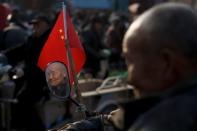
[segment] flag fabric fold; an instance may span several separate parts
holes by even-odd
[[[38,65],[44,72],[48,63],[54,62],[55,61],[59,61],[65,64],[67,67],[70,66],[68,61],[67,52],[65,42],[64,19],[63,15],[63,11],[61,11],[53,28],[40,54],[38,61]],[[85,53],[78,36],[73,25],[69,16],[67,12],[66,18],[67,34],[67,35],[69,42],[70,47],[73,60],[75,67],[75,71],[77,75],[83,66],[86,58]]]

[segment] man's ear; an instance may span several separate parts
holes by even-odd
[[[175,58],[174,53],[172,50],[168,49],[164,49],[161,51],[161,55],[162,59],[161,57],[162,62],[163,70],[164,77],[171,77],[172,73],[173,74],[175,66],[176,66]]]
[[[182,58],[183,56],[178,53],[179,52],[171,49],[164,49],[161,51],[161,55],[163,63],[163,69],[165,77],[175,79],[173,78],[177,78],[181,75],[180,73],[182,72],[184,64],[183,58]]]

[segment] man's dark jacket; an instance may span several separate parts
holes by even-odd
[[[179,83],[173,87],[166,91],[158,95],[153,97],[149,97],[144,99],[145,101],[150,100],[147,104],[149,103],[153,106],[152,107],[147,105],[142,105],[149,108],[145,112],[140,114],[139,115],[134,122],[132,116],[132,101],[131,103],[127,103],[124,107],[125,111],[124,120],[126,125],[125,125],[123,130],[136,131],[197,131],[197,78],[195,75],[194,77],[186,79],[186,80]],[[141,109],[139,108],[139,110],[143,110]],[[136,108],[135,106],[134,109]]]
[[[38,130],[40,131],[45,130],[39,114],[38,113],[36,108],[36,104],[40,102],[42,98],[47,95],[48,92],[43,88],[46,87],[46,83],[45,76],[44,72],[37,66],[37,62],[41,51],[47,39],[50,32],[50,29],[43,34],[43,35],[38,38],[37,38],[33,36],[29,37],[27,44],[22,47],[23,51],[25,51],[23,55],[24,55],[25,59],[25,70],[24,68],[25,76],[25,84],[24,88],[20,90],[21,91],[17,93],[17,98],[19,102],[15,105],[14,104],[13,109],[16,111],[13,111],[13,126],[17,128],[24,128],[29,131],[34,130]],[[16,119],[20,118],[20,120]]]

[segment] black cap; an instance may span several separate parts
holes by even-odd
[[[49,25],[51,24],[51,22],[49,18],[45,15],[44,14],[40,14],[38,15],[29,22],[31,24],[35,24],[41,21],[43,21]]]

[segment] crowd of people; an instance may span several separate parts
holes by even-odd
[[[153,4],[138,12],[132,6],[132,11],[128,14],[117,12],[92,12],[91,14],[81,11],[77,11],[72,13],[72,19],[86,53],[86,62],[82,70],[83,78],[95,78],[104,79],[108,77],[112,71],[123,70],[128,70],[128,83],[134,86],[136,91],[140,93],[140,98],[132,101],[120,103],[120,109],[110,115],[106,119],[112,123],[117,130],[121,130],[140,131],[145,130],[149,131],[164,130],[174,131],[175,130],[184,131],[188,130],[195,131],[196,128],[195,124],[197,120],[196,113],[196,80],[195,76],[196,70],[196,47],[197,41],[195,36],[197,33],[197,15],[196,11],[187,5],[174,3],[158,4],[152,8]],[[54,12],[51,18],[42,13],[38,13],[26,21],[21,18],[20,9],[12,9],[7,18],[7,23],[0,31],[0,51],[8,58],[8,62],[12,67],[21,67],[24,75],[19,79],[15,80],[15,89],[12,97],[18,100],[18,104],[13,104],[11,114],[12,118],[11,127],[16,130],[27,131],[36,130],[43,131],[48,128],[41,117],[37,108],[37,104],[42,104],[50,99],[46,81],[45,74],[37,65],[39,55],[50,33],[59,12]],[[79,130],[80,126],[77,124],[70,128],[70,130]],[[81,121],[83,124],[94,122],[94,119]],[[10,69],[16,73],[21,72],[16,68]]]
[[[45,74],[37,65],[37,63],[41,50],[49,35],[58,15],[58,11],[50,15],[54,17],[49,17],[44,13],[33,13],[30,15],[26,16],[25,12],[21,12],[20,8],[15,8],[9,11],[6,19],[6,23],[3,28],[2,26],[0,40],[1,38],[0,49],[1,53],[7,57],[9,63],[13,68],[11,73],[19,73],[23,72],[21,77],[14,80],[15,84],[15,88],[13,98],[17,98],[18,103],[12,105],[12,128],[24,130],[42,130],[46,129],[46,123],[43,123],[37,108],[38,103],[42,104],[49,99],[49,92],[46,81]],[[110,12],[105,13],[105,12],[96,11],[90,15],[82,11],[77,11],[75,12],[69,12],[72,16],[73,22],[82,44],[86,53],[86,62],[83,68],[81,78],[96,78],[103,79],[109,76],[110,72],[117,69],[126,70],[124,62],[121,56],[121,43],[125,32],[129,22],[129,18],[127,16],[120,13],[113,12],[113,14]]]

